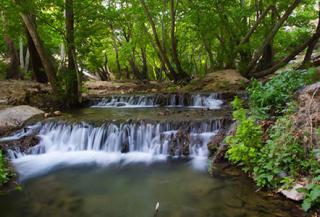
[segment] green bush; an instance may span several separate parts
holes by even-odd
[[[277,116],[283,114],[283,111],[286,107],[287,103],[292,101],[294,97],[294,92],[306,84],[310,84],[313,80],[316,73],[315,70],[311,70],[296,71],[292,70],[292,71],[283,72],[278,75],[274,77],[269,81],[264,84],[256,80],[252,81],[252,84],[247,89],[248,93],[249,91],[250,108],[253,114],[257,117],[261,119],[269,118],[271,116]]]
[[[269,134],[269,138],[263,148],[259,152],[255,168],[253,170],[254,179],[259,187],[265,187],[274,188],[280,185],[287,184],[289,180],[297,176],[304,169],[307,164],[305,160],[305,153],[300,141],[294,134],[293,124],[289,116],[284,116],[279,118],[276,123],[272,128]]]
[[[316,73],[312,70],[305,71],[292,71],[284,72],[274,77],[269,81],[264,84],[257,81],[253,81],[251,86],[247,89],[249,93],[249,108],[245,109],[241,100],[237,98],[232,102],[233,110],[233,117],[237,122],[237,128],[235,135],[229,136],[225,139],[229,147],[226,155],[229,160],[251,174],[259,187],[272,189],[293,187],[292,186],[299,177],[310,177],[312,183],[299,190],[305,193],[306,196],[302,206],[306,211],[313,207],[320,205],[320,166],[317,160],[320,155],[320,149],[311,149],[305,146],[306,141],[303,138],[309,133],[298,129],[295,125],[293,115],[297,111],[297,106],[294,100],[294,94],[297,90],[305,85],[314,82],[313,77]],[[276,119],[275,124],[264,133],[257,120],[270,118]],[[320,137],[320,129],[316,129],[317,141]]]
[[[259,150],[262,146],[262,128],[258,125],[253,117],[248,117],[247,112],[243,107],[243,103],[240,99],[236,97],[232,104],[234,110],[233,115],[234,118],[237,122],[237,129],[235,135],[227,137],[226,140],[227,144],[229,144],[229,148],[227,152],[227,157],[231,162],[236,164],[242,166],[243,170],[250,171],[254,166],[257,159],[257,155]]]
[[[6,166],[5,159],[4,161],[4,157],[1,152],[0,150],[0,186],[7,182],[9,178],[8,179],[9,174],[8,170]]]

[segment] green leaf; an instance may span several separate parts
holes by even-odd
[[[302,207],[304,211],[308,211],[312,206],[312,202],[311,199],[308,198],[304,200],[302,204]]]
[[[313,189],[312,190],[310,194],[310,197],[312,201],[314,201],[318,199],[319,197],[320,199],[320,186],[319,185],[317,186]]]

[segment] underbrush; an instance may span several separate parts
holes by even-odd
[[[319,148],[309,144],[307,138],[310,133],[308,128],[302,129],[297,126],[294,116],[298,107],[294,100],[294,95],[297,90],[305,85],[312,83],[315,72],[311,70],[304,71],[290,71],[279,74],[264,84],[255,80],[248,89],[249,97],[248,108],[245,108],[243,101],[236,97],[232,104],[234,110],[233,117],[237,122],[237,129],[235,134],[226,138],[226,141],[229,146],[226,156],[233,163],[239,166],[253,177],[258,187],[267,189],[290,188],[299,180],[306,180],[309,184],[298,190],[306,195],[302,206],[305,211],[320,205],[320,168],[317,159],[317,154],[319,157]],[[318,140],[320,134],[318,128]]]
[[[9,173],[5,160],[3,155],[0,150],[0,186],[6,183],[7,181],[8,183],[9,177]]]

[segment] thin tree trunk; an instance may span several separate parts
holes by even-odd
[[[141,54],[143,67],[142,71],[142,75],[144,79],[148,79],[149,75],[148,77],[148,72],[147,57],[146,46],[142,47],[141,48]]]
[[[24,64],[25,66],[24,60],[24,56],[23,41],[21,37],[19,39],[19,56],[21,69],[24,69]]]
[[[143,80],[143,79],[139,70],[135,62],[135,50],[133,50],[131,56],[131,58],[129,58],[129,63],[134,76],[135,76],[135,78],[139,80]]]
[[[202,40],[204,40],[203,44],[204,42],[204,47],[208,55],[210,66],[210,68],[213,68],[214,64],[214,59],[212,50],[211,45],[209,41],[205,39]]]
[[[174,4],[174,0],[170,0],[170,6],[171,24],[171,36],[172,54],[173,60],[176,66],[176,68],[178,72],[178,79],[180,80],[184,80],[189,81],[190,79],[189,75],[185,73],[185,72],[182,67],[178,56],[177,45],[177,41],[175,36],[176,18],[176,9]],[[180,0],[176,0],[178,5],[178,1]]]
[[[73,0],[67,0],[65,1],[66,15],[66,33],[67,49],[68,63],[66,89],[68,96],[68,98],[70,105],[75,105],[79,103],[81,99],[81,94],[79,88],[79,83],[81,83],[77,70],[76,66],[75,53],[74,30],[74,21],[73,4]]]
[[[25,57],[25,62],[24,60],[25,63],[24,68],[24,72],[27,72],[29,68],[30,60],[30,54],[29,49],[27,49]]]
[[[53,93],[57,96],[59,96],[61,92],[61,88],[56,76],[56,72],[53,64],[41,40],[34,22],[33,21],[30,15],[27,15],[21,12],[20,15],[22,18],[28,30],[38,53],[40,57],[46,73],[49,81],[50,82]]]
[[[119,50],[117,44],[116,36],[114,30],[112,26],[109,27],[111,27],[112,35],[113,46],[115,51],[116,58],[117,72],[117,79],[119,79],[120,80],[122,76],[121,68],[119,60]]]
[[[301,0],[295,0],[285,12],[283,16],[280,19],[273,27],[269,34],[265,39],[261,47],[258,48],[253,58],[249,64],[248,67],[248,69],[249,75],[255,66],[256,66],[257,62],[260,58],[263,53],[265,47],[271,42],[278,31],[284,23],[288,18],[295,8],[300,4]]]
[[[166,34],[165,19],[165,15],[167,8],[167,0],[163,0],[162,18],[161,20],[162,34],[162,47],[165,54],[166,52],[166,43],[165,38],[166,40]]]
[[[253,33],[255,32],[259,25],[261,23],[268,13],[274,6],[272,5],[270,5],[259,17],[252,27],[250,29],[245,36],[241,41],[239,45],[242,45],[248,42],[249,42],[249,40]]]

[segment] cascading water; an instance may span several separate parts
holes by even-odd
[[[20,139],[26,136],[36,136],[40,139],[38,144],[26,150],[12,150],[8,152],[19,174],[22,179],[46,172],[58,166],[71,165],[87,163],[95,163],[99,165],[107,165],[116,163],[125,164],[136,162],[151,163],[157,161],[165,161],[168,157],[175,158],[181,157],[191,159],[192,165],[198,169],[202,169],[206,166],[208,155],[207,145],[222,125],[220,120],[204,117],[202,109],[197,113],[190,113],[198,116],[193,119],[184,120],[184,116],[179,115],[185,107],[190,108],[200,108],[219,109],[223,103],[219,98],[218,94],[154,94],[156,95],[114,96],[93,102],[93,107],[103,107],[111,112],[107,114],[115,117],[120,121],[104,121],[99,126],[85,122],[80,122],[71,123],[55,121],[39,123],[29,126],[6,138],[0,138],[0,142],[5,142]],[[136,110],[132,109],[125,113],[129,115],[127,121],[118,118],[123,114],[115,108],[138,108],[140,107],[168,107],[163,111],[154,114],[165,114],[168,110],[177,111],[176,115],[178,119],[170,121],[135,120],[130,119],[137,115]],[[90,109],[99,115],[103,110]],[[175,119],[174,114],[169,117]]]
[[[144,95],[122,96],[124,95],[116,96],[112,96],[97,100],[92,102],[92,107],[103,108],[111,108],[115,107],[122,108],[137,108],[160,107],[177,107],[200,108],[216,109],[220,108],[224,101],[218,99],[218,94],[213,93],[211,94],[168,94],[148,95]]]
[[[269,203],[263,196],[260,200],[256,200],[255,187],[249,182],[239,180],[240,176],[231,179],[218,175],[212,177],[205,173],[208,163],[208,144],[222,127],[226,128],[229,123],[227,106],[225,112],[209,109],[184,109],[185,107],[202,108],[212,108],[218,105],[217,96],[213,94],[207,96],[192,94],[187,96],[179,95],[157,96],[122,98],[114,97],[113,101],[124,101],[136,106],[147,105],[151,107],[159,104],[159,108],[120,109],[114,108],[95,109],[87,108],[78,110],[25,127],[8,137],[0,138],[1,147],[12,147],[7,152],[23,186],[23,190],[0,197],[0,208],[2,216],[18,217],[51,216],[130,216],[134,217],[153,216],[154,205],[160,203],[159,216],[207,216],[211,214],[218,216],[274,216],[275,212],[278,216],[294,216],[275,211],[277,207],[285,207],[283,201]],[[291,209],[297,205],[293,204],[287,208]],[[214,174],[220,173],[219,168]]]
[[[201,169],[205,168],[208,153],[207,144],[221,126],[221,120],[210,120],[212,121],[165,123],[148,123],[144,121],[140,121],[135,123],[124,123],[120,124],[112,123],[106,123],[101,126],[96,126],[86,123],[77,123],[71,124],[60,122],[51,122],[40,124],[39,123],[24,130],[25,134],[30,134],[38,129],[39,144],[31,148],[25,152],[18,150],[13,150],[9,152],[10,156],[22,179],[32,176],[40,174],[60,165],[72,165],[84,163],[95,163],[99,165],[107,165],[117,163],[126,164],[134,162],[152,163],[153,162],[166,160],[168,156],[175,157],[186,157],[190,158],[193,165],[196,169]]]

